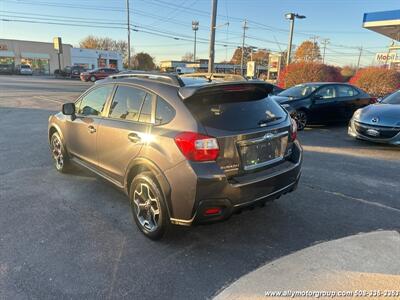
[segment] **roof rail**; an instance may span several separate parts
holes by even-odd
[[[232,81],[247,81],[247,78],[241,75],[236,74],[222,73],[209,73],[206,72],[202,73],[190,73],[179,75],[182,77],[202,78],[205,78],[209,80]]]
[[[111,75],[107,77],[108,79],[127,78],[139,78],[151,80],[158,81],[174,85],[180,87],[184,86],[183,82],[177,74],[167,73],[156,72],[136,71],[132,71],[128,70],[130,71],[125,71],[115,74]]]

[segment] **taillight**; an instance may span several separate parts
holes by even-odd
[[[297,125],[296,121],[292,118],[291,117],[291,122],[290,133],[291,141],[293,141],[297,139]]]
[[[370,104],[373,104],[378,102],[377,98],[375,97],[371,97],[370,100]]]
[[[221,214],[222,210],[220,207],[211,207],[213,208],[208,208],[205,210],[204,210],[203,214],[204,216],[217,215]]]
[[[219,154],[219,148],[217,140],[213,137],[208,136],[193,132],[182,132],[175,137],[175,142],[180,150],[187,159],[194,161],[215,161]]]

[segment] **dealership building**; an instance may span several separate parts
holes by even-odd
[[[34,73],[40,75],[46,75],[53,74],[55,70],[59,69],[59,62],[58,54],[54,47],[53,43],[4,39],[0,39],[0,64],[7,64],[15,66],[19,64],[25,64],[30,65]],[[88,69],[100,67],[109,67],[123,69],[123,61],[121,53],[113,51],[90,49],[75,48],[69,44],[62,44],[62,53],[60,56],[61,69],[67,66],[81,65]]]
[[[385,36],[393,40],[392,45],[388,47],[387,53],[377,53],[377,61],[379,57],[383,57],[383,62],[389,66],[395,68],[400,69],[400,55],[398,54],[400,49],[400,45],[395,43],[400,41],[400,10],[394,10],[392,11],[387,11],[377,12],[365,13],[363,19],[363,27]]]

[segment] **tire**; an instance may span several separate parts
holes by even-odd
[[[91,83],[92,82],[95,82],[96,80],[96,78],[93,74],[90,78]]]
[[[303,130],[307,125],[308,123],[308,116],[306,112],[302,110],[298,110],[300,111],[296,111],[295,118],[297,125],[299,131]]]
[[[66,173],[72,169],[72,166],[67,153],[64,146],[61,138],[58,132],[55,132],[51,137],[50,141],[50,145],[53,161],[54,159],[56,170],[62,173]]]
[[[170,223],[164,197],[160,188],[151,172],[143,172],[135,177],[132,181],[129,195],[132,212],[135,223],[141,232],[147,237],[153,240],[158,240],[164,235]]]

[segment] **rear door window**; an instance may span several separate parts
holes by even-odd
[[[352,97],[358,95],[359,92],[357,90],[350,86],[344,85],[338,85],[337,87],[336,85],[337,91],[337,97]]]
[[[146,94],[145,99],[144,101],[141,109],[139,118],[139,122],[147,123],[151,123],[152,122],[151,118],[152,114],[152,95],[148,94]]]
[[[155,118],[156,125],[160,125],[168,123],[173,119],[175,115],[175,111],[166,101],[159,97],[157,97],[156,109],[156,113]]]
[[[109,113],[109,117],[119,119],[134,121],[139,121],[139,113],[143,102],[145,98],[147,93],[145,91],[135,88],[122,85],[118,87],[111,105]]]
[[[232,131],[237,131],[260,128],[264,124],[270,124],[282,121],[286,118],[286,113],[279,104],[270,98],[255,91],[244,91],[246,92],[236,91],[227,92],[221,91],[217,91],[193,96],[185,102],[187,106],[196,119],[205,126],[218,129]]]

